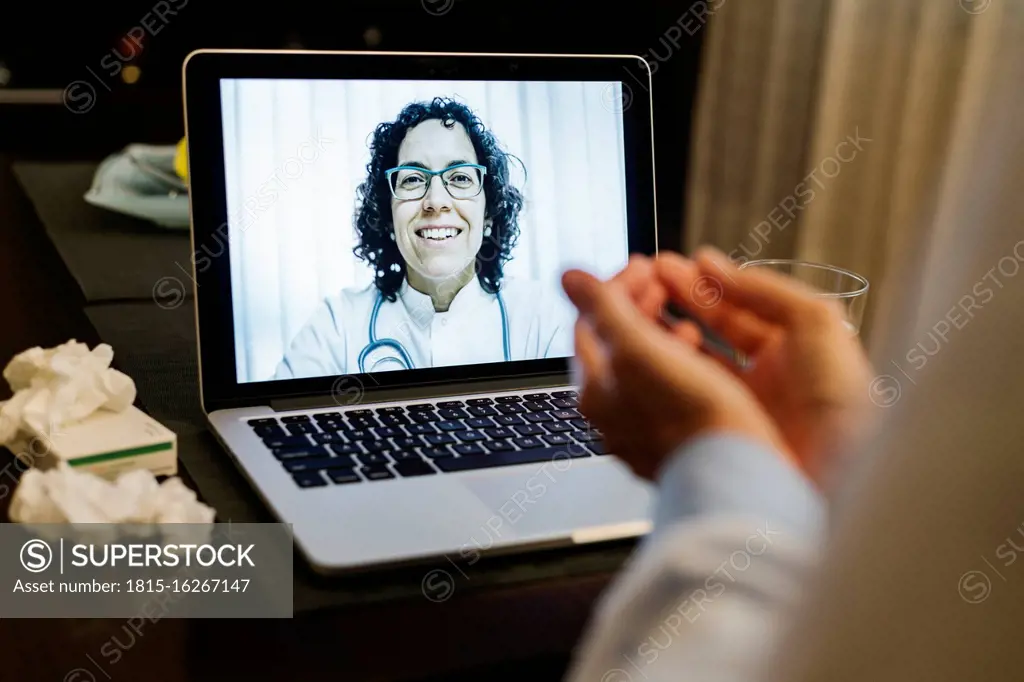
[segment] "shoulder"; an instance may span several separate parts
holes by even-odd
[[[509,306],[524,307],[542,314],[546,317],[552,319],[575,315],[575,310],[557,282],[545,282],[533,279],[519,278],[508,278],[502,284],[501,293]]]
[[[501,293],[504,298],[511,300],[523,300],[539,304],[546,300],[561,294],[560,290],[549,284],[548,285],[533,279],[509,277],[502,280]]]
[[[311,320],[311,326],[318,326],[327,325],[340,330],[344,325],[344,321],[368,311],[372,307],[377,291],[372,283],[366,286],[350,287],[339,291],[324,298]]]

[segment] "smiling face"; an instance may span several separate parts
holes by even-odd
[[[473,264],[481,246],[485,227],[486,197],[483,191],[469,199],[454,199],[445,187],[440,176],[431,178],[424,198],[413,200],[399,200],[392,197],[391,207],[396,244],[408,268],[410,283],[415,287],[417,278],[434,285],[453,278],[461,278]],[[397,166],[415,166],[437,171],[459,163],[479,163],[471,139],[463,126],[458,123],[447,129],[439,119],[430,119],[410,128],[399,148]]]

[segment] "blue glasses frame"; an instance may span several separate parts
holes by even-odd
[[[393,197],[400,201],[410,201],[419,200],[426,196],[434,176],[440,177],[442,183],[446,190],[453,199],[468,199],[479,195],[483,188],[483,177],[488,173],[484,165],[464,163],[455,165],[436,171],[431,170],[416,166],[398,166],[385,171],[386,180]],[[458,168],[470,168],[478,170],[482,176],[478,191],[474,194],[466,196],[455,196],[448,185],[448,182],[444,179],[443,174]],[[391,176],[400,170],[412,170],[426,174],[428,179],[424,186],[422,194],[416,197],[409,197],[403,198],[398,196]]]

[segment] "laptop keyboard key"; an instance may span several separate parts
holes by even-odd
[[[355,443],[343,443],[341,444],[332,444],[328,447],[335,455],[344,456],[358,454],[363,452],[361,448]]]
[[[604,445],[602,441],[589,442],[586,447],[592,452],[596,455],[604,455],[608,454]]]
[[[395,478],[393,474],[386,465],[378,465],[365,466],[359,470],[368,480],[373,481]]]
[[[515,449],[508,441],[502,440],[493,440],[481,444],[491,452],[510,451]]]
[[[247,422],[250,426],[257,427],[255,426],[277,425],[277,418],[259,418],[257,419],[252,419]]]
[[[316,444],[330,444],[343,443],[344,439],[340,433],[315,433],[309,435]]]
[[[467,427],[459,421],[441,421],[436,424],[437,428],[444,432],[463,430]]]
[[[394,464],[394,469],[398,475],[405,477],[411,477],[436,474],[438,472],[428,463],[420,458],[415,460],[402,461]]]
[[[471,429],[481,429],[489,427],[494,427],[495,425],[494,421],[486,417],[481,417],[479,418],[470,418],[465,421],[466,425]]]
[[[460,441],[467,442],[486,440],[488,437],[484,432],[476,430],[466,430],[464,431],[455,432],[457,437]]]
[[[439,409],[438,414],[445,420],[458,420],[467,418],[470,416],[464,409],[458,408],[447,408],[445,409]]]
[[[411,450],[407,450],[403,451],[399,451],[390,453],[390,457],[396,462],[409,461],[422,461],[422,457],[415,451]]]
[[[404,437],[391,439],[394,445],[396,450],[411,450],[415,448],[423,446],[425,442],[420,436],[413,436],[411,437]]]
[[[310,446],[303,447],[279,448],[272,450],[275,457],[282,461],[302,458],[317,457],[325,457],[329,456],[327,450],[322,446]]]
[[[577,408],[579,404],[577,400],[573,398],[560,398],[550,401],[554,408],[559,409],[573,409]]]
[[[526,408],[517,403],[505,403],[497,406],[497,410],[504,415],[519,414],[527,412]]]
[[[573,426],[570,424],[563,421],[551,421],[543,424],[544,428],[551,433],[561,433],[573,430]]]
[[[355,455],[356,459],[364,466],[385,465],[390,461],[386,454],[382,452],[375,452],[371,453]]]
[[[443,445],[457,442],[451,434],[445,433],[440,434],[432,434],[424,436],[424,438],[428,444],[436,446],[439,445]]]
[[[509,396],[500,396],[495,399],[497,403],[501,403],[505,404],[522,402],[523,400],[522,396],[514,395]]]
[[[352,468],[356,465],[351,457],[333,457],[305,458],[285,461],[284,466],[286,470],[292,473],[297,473],[303,471],[310,471],[337,468]]]
[[[512,429],[505,427],[497,427],[495,428],[489,428],[484,430],[489,437],[495,439],[511,438],[517,434]]]
[[[264,439],[264,444],[272,450],[281,448],[298,447],[302,447],[311,445],[310,439],[304,435],[287,436]]]
[[[504,426],[510,426],[524,424],[525,422],[522,417],[515,415],[501,415],[494,417],[494,421],[498,424]]]
[[[373,440],[371,441],[363,441],[362,445],[365,450],[370,453],[387,451],[392,449],[392,447],[387,440]]]
[[[308,471],[306,472],[300,472],[292,474],[294,481],[302,488],[307,488],[318,487],[327,485],[327,480],[321,475],[320,471]]]
[[[486,468],[550,461],[556,459],[567,459],[569,455],[564,448],[538,448],[528,450],[493,452],[485,456],[469,457],[463,457],[435,460],[436,466],[446,472],[455,472]]]
[[[256,435],[262,438],[277,437],[282,437],[287,435],[284,429],[278,424],[273,424],[271,425],[262,425],[254,426],[253,430]]]
[[[539,438],[532,436],[521,437],[512,439],[512,442],[522,449],[531,449],[544,447],[544,443]]]
[[[353,469],[331,469],[326,472],[327,476],[336,484],[340,484],[357,483],[363,481]]]
[[[551,446],[562,445],[567,445],[573,442],[566,434],[550,434],[542,437],[545,443]]]
[[[487,417],[500,414],[495,407],[487,405],[482,405],[480,406],[473,406],[468,409],[469,413],[476,417]]]
[[[457,400],[450,401],[442,401],[437,403],[437,407],[442,409],[449,408],[457,408],[464,407],[464,402]]]
[[[317,426],[310,422],[289,423],[286,428],[289,433],[293,435],[300,435],[306,433],[315,433],[319,432]]]
[[[527,401],[543,401],[549,399],[550,395],[546,393],[533,393],[531,394],[527,394],[522,397]]]
[[[357,430],[365,430],[375,428],[382,426],[376,418],[350,418],[348,421],[349,428]]]
[[[467,405],[474,406],[489,405],[494,403],[494,400],[491,398],[486,397],[482,398],[475,398],[466,400]]]
[[[434,459],[453,457],[452,451],[446,446],[440,446],[438,447],[424,447],[419,450],[420,454],[427,458]]]
[[[513,427],[513,430],[518,434],[523,436],[544,434],[545,430],[540,426],[533,424],[526,424]]]
[[[406,432],[412,435],[417,435],[436,434],[437,431],[432,424],[411,424],[405,427]]]
[[[451,447],[461,456],[482,455],[487,453],[478,443],[460,443]]]
[[[557,391],[550,394],[555,398],[571,398],[575,399],[578,398],[578,393],[575,391],[567,390],[565,391]]]
[[[532,423],[548,422],[553,421],[552,417],[546,412],[531,412],[523,415],[525,421]]]
[[[540,412],[552,409],[551,405],[545,401],[539,400],[528,400],[529,401],[523,403],[524,407],[531,412]]]
[[[309,422],[310,420],[309,415],[289,415],[281,418],[281,421],[286,424],[295,423]]]

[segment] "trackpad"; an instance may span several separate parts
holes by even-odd
[[[502,541],[563,534],[567,536],[581,529],[636,521],[647,517],[651,500],[648,487],[634,477],[623,464],[610,458],[586,458],[582,459],[556,459],[545,463],[504,469],[491,469],[467,474],[459,478],[491,513],[487,518],[478,519],[481,532]]]

